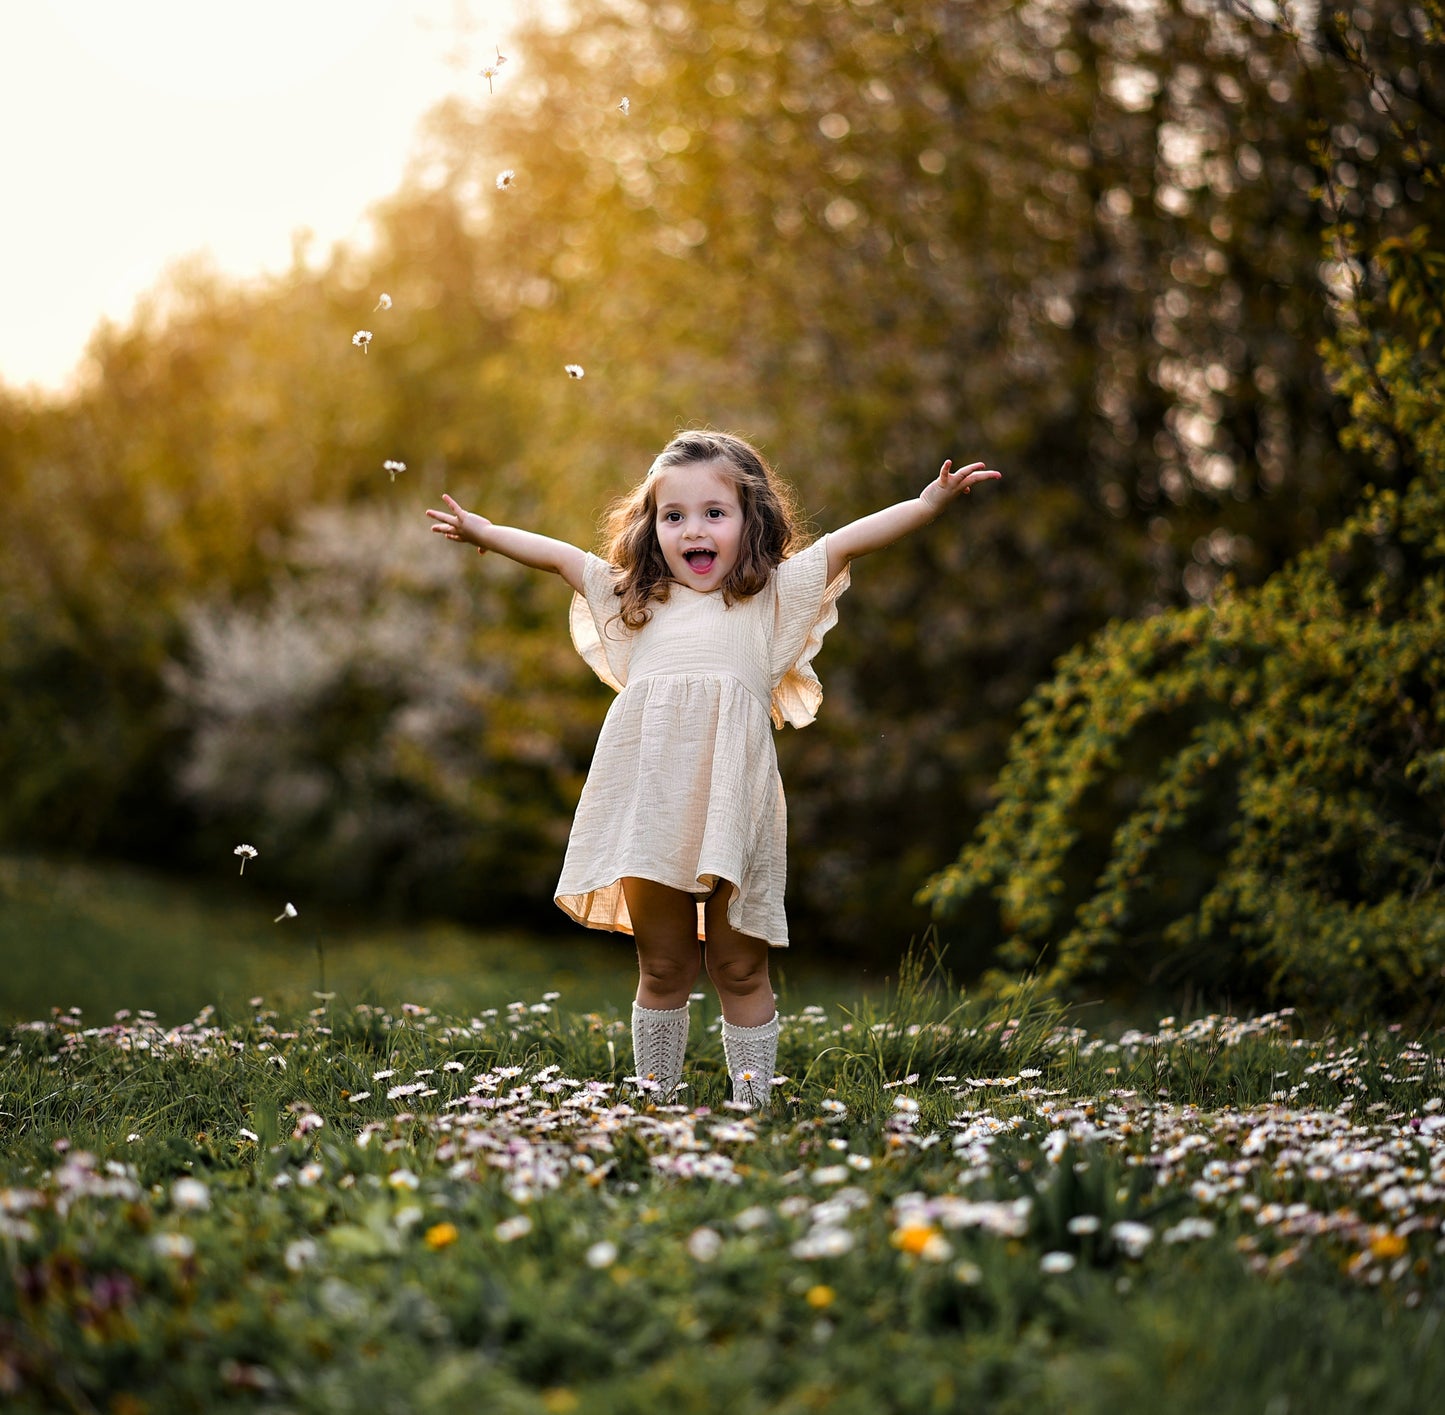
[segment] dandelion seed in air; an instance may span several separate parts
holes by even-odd
[[[283,912],[272,921],[278,923],[284,920],[298,918],[298,912],[293,903],[288,902],[285,906]]]
[[[495,63],[484,66],[480,71],[481,76],[487,78],[489,86],[489,93],[493,91],[493,81],[499,74],[502,65],[507,62],[506,57],[501,55],[498,48]]]
[[[391,310],[393,302],[392,299],[388,293],[382,292],[373,312],[378,310],[382,311]]]
[[[372,333],[368,330],[358,330],[353,336],[352,341],[354,346],[361,347],[366,353],[372,338]]]
[[[394,482],[397,474],[402,473],[406,471],[406,463],[403,461],[387,459],[383,464],[383,469],[388,471],[392,482]]]
[[[233,853],[241,858],[240,873],[244,874],[245,865],[248,861],[257,857],[258,853],[256,848],[248,844],[242,844],[235,847]]]
[[[506,169],[498,173],[495,182],[497,189],[504,191],[508,190],[515,184],[515,173],[513,169]]]
[[[580,380],[585,376],[585,372],[582,366],[575,364],[569,364],[565,366],[565,370],[569,378]]]
[[[628,116],[630,112],[630,97],[624,96],[618,105],[618,109],[624,116]]]

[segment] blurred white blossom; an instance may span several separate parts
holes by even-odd
[[[625,95],[618,105],[618,110],[626,117],[630,112],[630,99]]]
[[[511,588],[499,577],[471,575],[418,527],[414,511],[390,504],[303,510],[276,556],[269,599],[260,603],[202,602],[185,613],[185,647],[165,669],[169,717],[186,732],[178,783],[190,803],[207,822],[264,821],[268,859],[285,861],[290,880],[325,877],[332,888],[358,897],[373,890],[379,874],[414,894],[440,883],[510,868],[517,890],[550,887],[551,858],[519,863],[517,834],[494,826],[511,808],[500,797],[519,770],[540,778],[573,770],[558,737],[541,725],[508,729],[491,749],[479,746],[479,729],[516,690],[514,665],[506,654],[478,641],[477,624],[505,625]],[[508,771],[492,785],[487,765],[504,752]]]
[[[686,1243],[688,1252],[696,1261],[705,1263],[713,1261],[721,1250],[722,1242],[721,1236],[711,1227],[699,1227],[690,1234]]]
[[[383,462],[383,469],[388,471],[391,479],[394,483],[396,475],[406,471],[408,465],[403,461],[389,459]]]
[[[373,312],[377,310],[390,310],[393,304],[391,296],[388,293],[382,292]]]
[[[584,377],[585,372],[582,366],[575,364],[569,364],[565,366],[565,370],[569,377],[573,379],[580,379]]]
[[[355,332],[352,338],[353,345],[362,348],[363,352],[367,352],[369,344],[373,336],[371,331],[362,329]]]
[[[240,874],[244,874],[245,865],[248,861],[257,857],[258,853],[256,848],[248,844],[241,844],[235,847],[233,853],[241,858]]]
[[[617,1259],[619,1251],[616,1244],[606,1240],[602,1240],[590,1246],[586,1252],[585,1259],[588,1265],[595,1269],[604,1269],[611,1266]]]
[[[198,1179],[184,1177],[176,1180],[171,1189],[171,1203],[176,1210],[188,1212],[203,1212],[211,1208],[211,1197],[207,1186]]]
[[[1153,1230],[1149,1225],[1135,1221],[1126,1220],[1115,1223],[1111,1228],[1110,1235],[1116,1244],[1131,1258],[1139,1258],[1154,1238]]]
[[[152,1236],[151,1243],[153,1249],[164,1257],[186,1260],[194,1256],[195,1250],[195,1241],[187,1235],[172,1233],[162,1233]]]
[[[284,1263],[289,1272],[298,1273],[315,1261],[318,1254],[318,1246],[314,1240],[309,1238],[295,1239],[287,1245],[284,1255]]]
[[[496,175],[495,184],[498,190],[508,190],[514,185],[515,179],[515,173],[513,169],[504,169]]]
[[[275,918],[272,922],[281,922],[284,920],[298,917],[298,912],[293,903],[287,902],[282,913]]]

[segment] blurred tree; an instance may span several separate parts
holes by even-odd
[[[1322,31],[1294,37],[1298,45],[1333,52],[1395,129],[1376,169],[1361,166],[1358,130],[1321,127],[1317,197],[1326,220],[1325,261],[1337,326],[1324,348],[1326,370],[1349,406],[1343,441],[1366,456],[1378,475],[1346,522],[1256,590],[1222,586],[1208,605],[1112,626],[1067,657],[1028,703],[992,808],[973,843],[924,892],[942,918],[992,902],[1009,966],[1042,965],[1055,985],[1101,974],[1115,982],[1168,983],[1368,1012],[1429,1004],[1440,997],[1445,970],[1445,681],[1445,251],[1441,244],[1445,71],[1426,57],[1445,35],[1445,7],[1435,0],[1421,7],[1325,17]]]
[[[163,663],[202,667],[195,603],[265,621],[311,504],[405,503],[416,516],[445,487],[492,515],[589,543],[602,505],[637,477],[678,423],[709,422],[755,437],[798,485],[821,530],[917,490],[945,455],[985,456],[1007,479],[904,547],[864,562],[821,666],[829,701],[818,726],[780,741],[794,824],[793,905],[800,931],[857,949],[896,949],[916,879],[942,864],[984,806],[1016,709],[1058,656],[1109,619],[1207,599],[1224,573],[1255,584],[1342,517],[1358,491],[1360,462],[1330,435],[1337,409],[1312,347],[1327,330],[1309,161],[1310,113],[1329,112],[1372,175],[1351,190],[1372,212],[1412,179],[1387,155],[1389,120],[1335,65],[1209,0],[922,0],[906,7],[860,0],[576,0],[564,24],[524,34],[504,83],[437,110],[408,182],[376,210],[370,249],[305,259],[273,286],[242,294],[197,271],[179,271],[135,325],[96,338],[90,387],[68,407],[9,410],[0,465],[18,512],[0,532],[0,667],[28,690],[0,725],[0,765],[28,783],[0,812],[0,836],[185,851],[195,817],[196,697],[161,715]],[[512,655],[518,696],[579,779],[607,693],[580,677],[564,636],[565,591],[485,562],[474,572],[500,587],[468,652]],[[315,595],[286,602],[287,613],[322,612]],[[393,456],[410,467],[393,486],[380,469]],[[358,326],[376,333],[367,354],[350,345]]]
[[[640,469],[676,421],[712,421],[758,436],[797,482],[823,528],[915,490],[946,452],[987,456],[1009,480],[927,535],[864,566],[823,664],[830,702],[817,728],[781,743],[798,845],[792,893],[817,930],[861,944],[904,917],[909,881],[945,858],[945,844],[980,811],[1016,707],[1058,654],[1110,617],[1206,596],[1225,570],[1256,581],[1342,515],[1357,484],[1329,431],[1335,408],[1311,346],[1327,329],[1316,263],[1321,218],[1310,198],[1308,92],[1325,92],[1366,131],[1383,120],[1282,37],[1202,4],[920,4],[692,4],[578,4],[565,32],[534,36],[509,103],[447,110],[437,122],[431,178],[440,189],[493,202],[500,304],[535,303],[519,341],[540,350],[575,349],[607,414],[556,419],[546,431],[568,473],[547,522],[566,531]],[[492,201],[487,173],[504,163],[518,174],[503,203]]]

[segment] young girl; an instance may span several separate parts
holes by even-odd
[[[768,949],[788,946],[785,912],[786,817],[771,728],[812,723],[823,693],[810,663],[837,617],[836,600],[850,586],[849,562],[921,528],[976,482],[1001,476],[978,462],[954,471],[949,460],[919,496],[855,521],[804,548],[792,494],[754,447],[731,435],[693,431],[674,437],[639,484],[610,509],[604,557],[528,531],[495,525],[444,496],[448,511],[427,510],[436,533],[559,575],[575,592],[569,619],[573,641],[583,658],[618,695],[606,716],[577,811],[556,896],[557,905],[585,926],[633,934],[641,974],[631,1017],[635,1067],[642,1088],[666,1099],[681,1081],[688,1028],[688,997],[704,960],[721,1002],[723,1042],[735,1105],[753,1109],[770,1097],[779,1027],[768,971]]]

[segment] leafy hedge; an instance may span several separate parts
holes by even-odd
[[[1257,592],[1222,596],[1215,604],[1111,627],[1061,661],[1056,677],[1032,696],[999,783],[999,801],[960,860],[929,882],[922,895],[945,920],[980,893],[994,897],[1004,935],[1001,961],[1026,968],[1043,954],[1049,983],[1064,984],[1100,970],[1281,993],[1338,1007],[1394,1007],[1440,979],[1445,960],[1441,823],[1445,816],[1445,510],[1440,465],[1402,496],[1381,490],[1345,525]],[[1087,827],[1113,815],[1107,858],[1094,874]]]
[[[991,811],[959,858],[922,889],[937,918],[999,927],[998,961],[1014,969],[1036,965],[1053,986],[1099,975],[1116,983],[1179,984],[1356,1012],[1424,1005],[1441,994],[1445,960],[1445,468],[1445,254],[1428,226],[1364,233],[1344,218],[1334,158],[1318,195],[1333,218],[1326,252],[1339,296],[1336,333],[1322,349],[1325,366],[1349,413],[1341,443],[1370,457],[1379,478],[1345,522],[1257,589],[1222,588],[1210,604],[1113,625],[1063,658],[1026,705]],[[1401,159],[1415,166],[1420,201],[1440,192],[1440,169],[1427,132],[1400,119]],[[1338,42],[1350,63],[1373,74],[1360,35],[1344,33]],[[979,924],[978,900],[990,900],[997,913]],[[1400,94],[1376,72],[1382,93]]]

